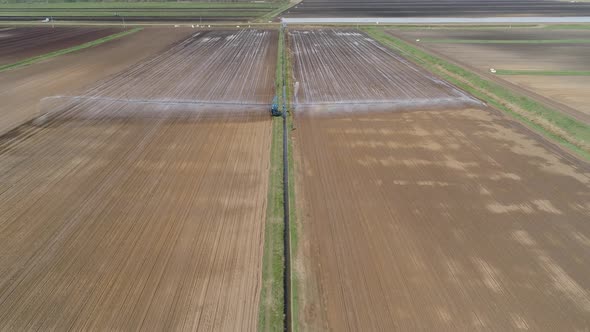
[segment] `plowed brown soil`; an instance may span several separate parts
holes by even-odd
[[[271,121],[266,108],[242,114],[236,105],[224,112],[208,113],[187,111],[180,116],[164,104],[147,116],[141,106],[130,107],[133,111],[120,118],[120,103],[82,103],[48,121],[44,127],[22,126],[0,141],[0,330],[225,330],[230,331],[255,330],[257,325],[271,132]],[[169,50],[136,65],[86,91],[89,96],[109,98],[124,97],[127,90],[133,98],[194,98],[222,103],[234,96],[261,103],[272,95],[277,33],[250,31],[246,32],[218,32],[192,36]],[[233,84],[237,81],[251,83],[251,74],[259,84]]]
[[[308,109],[312,106],[336,104],[340,110],[345,105],[370,103],[403,106],[420,104],[424,106],[434,106],[466,103],[472,101],[465,93],[421,69],[398,54],[382,46],[366,35],[356,30],[313,29],[289,31],[289,42],[294,60],[294,79],[299,85],[295,95],[297,107]]]
[[[299,323],[303,330],[362,331],[509,331],[513,330],[550,331],[581,331],[590,328],[590,188],[590,167],[560,150],[501,114],[489,109],[435,107],[420,110],[421,103],[412,104],[412,96],[434,101],[428,105],[435,106],[443,91],[456,91],[447,83],[414,67],[400,56],[371,41],[373,47],[343,60],[330,53],[330,44],[311,39],[299,54],[309,54],[314,61],[304,72],[316,73],[309,85],[321,87],[335,83],[360,103],[367,101],[354,91],[366,77],[386,77],[390,80],[370,80],[372,91],[387,91],[387,95],[403,98],[410,96],[407,107],[384,111],[354,112],[349,105],[335,106],[330,114],[318,112],[296,112],[294,132],[298,207],[301,234],[295,266],[300,286]],[[349,43],[352,50],[366,42],[334,33],[332,43]],[[399,76],[396,66],[371,66],[384,53],[389,53],[389,63],[404,68]],[[315,96],[330,95],[330,88],[314,91]],[[295,51],[296,63],[306,63],[302,57]],[[294,74],[301,76],[301,70],[296,65]],[[359,77],[357,68],[364,68],[363,75]]]
[[[586,92],[590,86],[590,76],[541,76],[516,75],[512,76],[502,76],[502,79],[509,81],[528,90],[536,92],[555,101],[571,107],[587,115],[586,119],[590,119],[590,94]]]
[[[121,31],[120,29],[112,28],[90,27],[17,27],[19,28],[4,29],[0,30],[0,65],[9,64],[31,57],[70,47],[101,38]]]
[[[5,71],[0,74],[0,135],[31,119],[39,114],[41,98],[62,94],[78,94],[84,91],[98,80],[106,78],[132,65],[145,58],[168,48],[174,43],[190,34],[194,30],[172,29],[146,29],[138,32],[91,48],[61,56],[26,67],[15,70]]]
[[[363,331],[371,330],[432,331],[514,330],[551,331],[582,331],[590,327],[590,236],[590,170],[585,164],[568,158],[510,121],[490,111],[469,109],[463,110],[409,112],[321,117],[299,116],[295,133],[297,157],[301,160],[298,171],[302,241],[299,266],[304,296],[300,315],[304,330]]]

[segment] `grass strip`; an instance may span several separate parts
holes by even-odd
[[[284,216],[283,212],[282,143],[282,117],[272,117],[272,135],[268,198],[266,218],[262,278],[261,297],[259,315],[259,331],[279,331],[283,330],[284,295],[283,290],[283,271],[284,257],[283,246]],[[279,40],[275,82],[275,90],[279,97],[279,105],[282,98],[281,94],[283,78],[282,66],[283,50],[282,34],[279,34]]]
[[[186,10],[164,11],[116,11],[119,16],[116,16],[114,11],[62,11],[58,12],[48,11],[44,11],[0,12],[0,17],[87,17],[111,17],[115,20],[120,20],[120,16],[124,17],[187,17],[197,19],[201,16],[204,17],[258,17],[267,11],[230,11],[226,10],[206,11],[201,11],[188,9]]]
[[[495,74],[500,75],[521,75],[542,76],[590,76],[590,71],[554,71],[532,70],[511,70],[497,69]]]
[[[289,207],[290,227],[291,261],[294,267],[296,266],[295,262],[299,259],[298,255],[299,239],[299,228],[297,220],[296,193],[296,189],[295,174],[296,172],[294,159],[293,146],[290,133],[294,128],[294,115],[292,105],[293,97],[292,65],[293,61],[288,46],[285,46],[285,55],[286,67],[285,79],[288,114],[287,119],[287,127],[289,131],[287,135],[288,141],[288,146],[289,188]],[[292,331],[296,332],[300,330],[299,325],[299,298],[300,280],[296,268],[291,268],[291,299],[292,321]],[[288,32],[285,29],[285,34]]]
[[[492,106],[512,116],[539,133],[551,139],[575,152],[586,160],[590,160],[590,126],[580,122],[564,114],[547,107],[540,103],[525,96],[520,95],[507,88],[486,79],[470,71],[432,55],[408,43],[394,37],[375,27],[368,27],[363,29],[367,34],[384,45],[393,49],[430,71]]]
[[[546,25],[542,27],[545,29],[553,29],[557,30],[561,29],[566,30],[583,30],[590,29],[590,25],[586,24],[555,24],[551,25]]]
[[[467,31],[474,30],[488,30],[492,31],[496,30],[506,30],[508,31],[517,29],[538,30],[561,30],[565,29],[578,30],[583,30],[590,29],[590,25],[586,24],[573,24],[569,25],[559,24],[542,24],[538,23],[528,24],[489,24],[485,25],[471,24],[425,24],[406,23],[408,24],[381,24],[380,22],[379,27],[385,29],[406,30],[410,31],[431,30]],[[358,28],[370,26],[374,26],[374,23],[360,23],[356,24],[346,23],[324,23],[322,24],[312,24],[298,25],[307,28],[323,27],[344,28],[350,28],[354,27]],[[424,40],[437,40],[434,38],[425,38]]]
[[[270,167],[267,210],[266,217],[263,262],[261,295],[259,317],[259,331],[279,331],[283,329],[283,286],[282,282],[283,274],[283,232],[284,228],[283,215],[283,194],[282,171],[282,119],[278,117],[272,117],[272,134]]]
[[[264,3],[258,2],[182,2],[171,1],[167,2],[64,2],[56,3],[36,2],[0,4],[0,9],[25,9],[29,10],[40,9],[72,9],[76,10],[83,9],[168,9],[172,8],[187,9],[230,9],[237,8],[266,9],[270,10],[280,7],[280,3],[274,2],[268,2]]]
[[[259,20],[263,22],[272,20],[273,19],[278,15],[296,5],[301,1],[283,1],[280,7],[260,17]]]
[[[489,24],[485,25],[471,24],[454,24],[450,23],[442,24],[430,24],[424,23],[422,24],[380,24],[381,27],[386,28],[400,29],[415,30],[434,29],[439,30],[498,30],[514,28],[541,28],[542,26],[538,24],[501,24]],[[363,25],[369,25],[368,23]],[[350,23],[348,26],[350,27]]]
[[[36,56],[19,61],[15,63],[0,66],[0,72],[20,68],[26,66],[45,60],[62,55],[78,51],[84,49],[96,46],[103,43],[126,36],[141,30],[143,28],[133,28],[135,29],[128,30],[108,36],[92,41],[71,47]]]
[[[556,39],[524,40],[497,40],[491,39],[487,40],[465,39],[441,39],[425,38],[420,40],[421,42],[430,43],[441,43],[464,44],[585,44],[590,43],[590,39]]]

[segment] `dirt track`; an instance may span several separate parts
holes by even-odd
[[[20,27],[0,31],[0,65],[9,64],[31,57],[70,47],[101,38],[122,31],[119,29],[109,28],[69,27],[58,27],[54,28],[46,27]]]
[[[71,94],[79,94],[98,80],[104,79],[126,68],[147,57],[155,54],[167,48],[172,44],[190,34],[194,30],[172,29],[145,29],[136,33],[91,48],[61,56],[20,69],[2,72],[0,76],[0,99],[2,103],[0,107],[0,135],[38,115],[40,110],[40,102],[42,98],[54,95]]]
[[[450,109],[352,113],[345,110],[328,114],[297,112],[294,132],[298,207],[298,218],[301,222],[296,268],[300,279],[300,323],[303,330],[364,331],[415,331],[530,330],[534,331],[583,330],[590,328],[590,227],[590,167],[536,136],[515,122],[492,110],[474,109]],[[365,67],[373,55],[365,52],[366,57],[353,60],[344,68],[308,68],[309,72],[348,73],[350,67]],[[355,86],[356,76],[339,76],[338,83]],[[423,96],[437,98],[436,90],[424,87]],[[377,88],[409,88],[400,82]],[[331,63],[325,55],[317,63]]]
[[[70,115],[53,118],[43,129],[26,125],[1,141],[0,244],[0,330],[52,329],[101,330],[255,330],[257,326],[271,131],[271,122],[266,108],[236,117],[237,106],[228,112],[209,114],[197,112],[181,117],[170,116],[167,106],[160,106],[160,116],[145,116],[140,106],[132,108],[136,113],[119,118],[117,105],[81,104],[74,111],[95,115],[90,117]],[[136,97],[205,98],[222,102],[238,97],[262,104],[272,92],[276,53],[276,32],[216,32],[193,38],[88,90],[87,95],[113,96],[128,90]],[[250,84],[232,85],[234,81],[250,83],[253,76],[259,84]]]

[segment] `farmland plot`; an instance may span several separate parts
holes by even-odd
[[[1,141],[0,244],[0,330],[48,329],[101,330],[255,330],[257,325],[271,125],[266,108],[241,113],[240,106],[223,104],[244,99],[252,105],[263,104],[272,93],[276,53],[276,32],[252,31],[202,32],[90,89],[82,96],[70,97],[59,113],[51,113],[41,128],[26,124]],[[234,79],[257,80],[257,84],[236,84]],[[217,106],[202,111],[204,100]],[[184,102],[179,113],[177,103]]]
[[[40,55],[92,41],[121,31],[120,29],[110,28],[84,27],[58,27],[54,28],[44,27],[19,27],[17,28],[10,28],[0,29],[0,66],[16,62],[31,57]]]
[[[357,331],[362,330],[453,330],[582,330],[590,326],[590,268],[590,227],[586,221],[590,218],[590,168],[496,111],[484,108],[442,107],[421,110],[410,104],[406,108],[368,113],[335,110],[326,116],[305,112],[296,113],[294,135],[298,217],[301,235],[295,266],[301,282],[299,323],[303,330]],[[377,89],[390,89],[393,97],[416,88],[408,83],[425,81],[429,75],[407,82],[404,77],[391,74],[393,82],[382,83]],[[315,69],[328,75],[352,73],[351,69],[338,66],[340,62],[320,51],[316,61],[332,67]],[[388,75],[368,65],[369,56],[351,61],[344,66],[367,68],[367,75]],[[432,87],[422,86],[421,98],[441,98],[440,82],[432,81]],[[354,81],[354,75],[339,77],[338,82]],[[303,52],[311,52],[312,44]]]
[[[299,117],[295,137],[301,162],[297,175],[302,196],[303,248],[300,254],[306,267],[302,308],[302,324],[306,329],[357,330],[518,330],[524,328],[537,331],[582,330],[590,325],[590,225],[590,171],[586,165],[562,155],[500,115],[481,110],[456,110],[335,115],[331,117]]]
[[[39,114],[40,108],[40,100],[48,96],[70,94],[76,95],[84,92],[98,80],[102,80],[115,74],[135,64],[139,61],[168,49],[170,45],[186,38],[195,31],[191,29],[174,29],[146,28],[141,31],[102,44],[91,48],[53,58],[30,66],[3,72],[0,78],[0,135],[31,119]]]
[[[299,82],[299,89],[296,93],[296,105],[301,109],[316,108],[320,105],[331,105],[342,111],[342,105],[380,104],[389,107],[403,107],[418,105],[425,107],[443,107],[447,105],[459,105],[473,103],[472,99],[449,84],[424,71],[397,54],[387,49],[358,31],[350,30],[295,30],[289,33],[291,48],[295,60],[294,67],[294,80]]]
[[[484,2],[475,0],[440,0],[436,1],[426,0],[407,1],[397,0],[305,0],[284,14],[288,17],[425,17],[470,17],[503,16],[588,16],[590,12],[590,4],[579,1],[565,5],[560,1],[510,0],[512,1],[498,0]]]
[[[590,40],[588,32],[584,30],[555,30],[528,29],[460,30],[430,30],[392,31],[392,33],[460,64],[502,84],[521,91],[559,111],[569,114],[581,121],[590,123],[590,98],[586,92],[588,87],[590,64]],[[494,76],[490,72],[491,67],[500,73]],[[499,75],[503,71],[513,72],[511,75]]]

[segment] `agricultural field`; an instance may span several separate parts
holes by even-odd
[[[328,31],[300,30],[289,34],[289,45],[293,63],[293,80],[301,85],[296,95],[295,119],[293,132],[299,244],[295,262],[299,291],[298,324],[301,330],[357,331],[362,330],[582,330],[589,326],[590,296],[590,253],[589,202],[590,167],[496,110],[472,103],[462,105],[436,102],[443,96],[461,98],[466,94],[415,66],[365,35],[347,30]],[[331,82],[350,95],[349,104],[373,102],[379,91],[388,90],[387,95],[432,100],[428,106],[411,104],[373,111],[351,112],[350,105],[331,104],[330,113],[320,108],[313,112],[301,111],[298,104],[334,101],[333,92],[325,87]],[[370,93],[355,92],[364,80],[352,68],[362,68],[374,83]],[[349,50],[342,62],[337,56],[342,49]],[[310,77],[304,72],[317,74],[303,83],[301,77]],[[317,86],[316,95],[305,91]],[[413,75],[393,75],[397,71]],[[380,66],[381,60],[392,67]]]
[[[58,21],[62,20],[99,21],[146,21],[190,21],[205,22],[230,21],[246,21],[253,20],[280,8],[282,4],[280,1],[254,2],[245,1],[169,2],[105,2],[85,1],[79,2],[47,3],[43,2],[21,2],[0,4],[0,20],[9,21],[19,21],[42,20],[49,16]]]
[[[0,107],[0,135],[9,130],[39,115],[42,99],[53,95],[76,94],[81,93],[95,83],[125,69],[143,59],[159,53],[194,32],[192,29],[166,29],[146,28],[141,31],[89,48],[43,61],[34,65],[13,70],[3,71],[0,75],[0,99],[2,103]]]
[[[590,16],[590,3],[579,1],[560,1],[550,0],[546,1],[524,0],[511,1],[501,0],[490,1],[466,0],[461,1],[451,0],[442,0],[438,1],[426,0],[411,1],[397,0],[384,1],[380,0],[305,0],[287,13],[286,17],[475,17],[498,16]]]
[[[590,82],[590,40],[587,30],[564,29],[558,30],[531,28],[501,28],[484,30],[470,29],[455,30],[451,29],[395,31],[395,35],[455,62],[465,66],[498,82],[520,91],[586,123],[590,123],[590,98],[586,92]],[[490,73],[491,68],[497,70],[495,74]]]
[[[472,103],[476,101],[449,84],[429,74],[409,62],[401,56],[385,48],[363,34],[354,30],[340,30],[319,29],[315,30],[293,30],[289,34],[294,59],[294,81],[298,82],[298,90],[295,96],[297,109],[312,109],[319,112],[329,112],[336,104],[339,112],[347,105],[364,105],[387,107],[402,107],[419,104],[423,107],[438,107],[446,105],[460,105]]]
[[[44,27],[26,27],[10,28],[0,28],[0,66],[17,62],[21,60],[92,41],[120,32],[120,29],[111,28],[83,27],[59,27],[48,29]]]
[[[68,19],[112,20],[132,17],[136,20],[255,19],[263,24],[246,28],[167,23],[154,27],[0,27],[0,331],[53,330],[275,331],[283,329],[297,331],[466,331],[477,330],[586,331],[590,326],[590,118],[588,92],[590,40],[581,26],[438,26],[392,26],[332,27],[268,24],[277,14],[293,4],[286,16],[407,16],[584,15],[590,3],[522,0],[507,2],[394,2],[320,0],[252,2],[44,2],[0,4],[0,16],[26,12],[30,20],[40,13],[66,13]],[[283,117],[271,117],[270,108],[288,110]]]
[[[271,122],[267,108],[273,95],[277,52],[277,31],[236,30],[232,31],[194,31],[167,49],[150,56],[74,95],[55,96],[44,101],[44,121],[30,122],[3,136],[0,141],[0,273],[0,330],[56,329],[91,330],[256,330],[258,317],[271,134]]]

